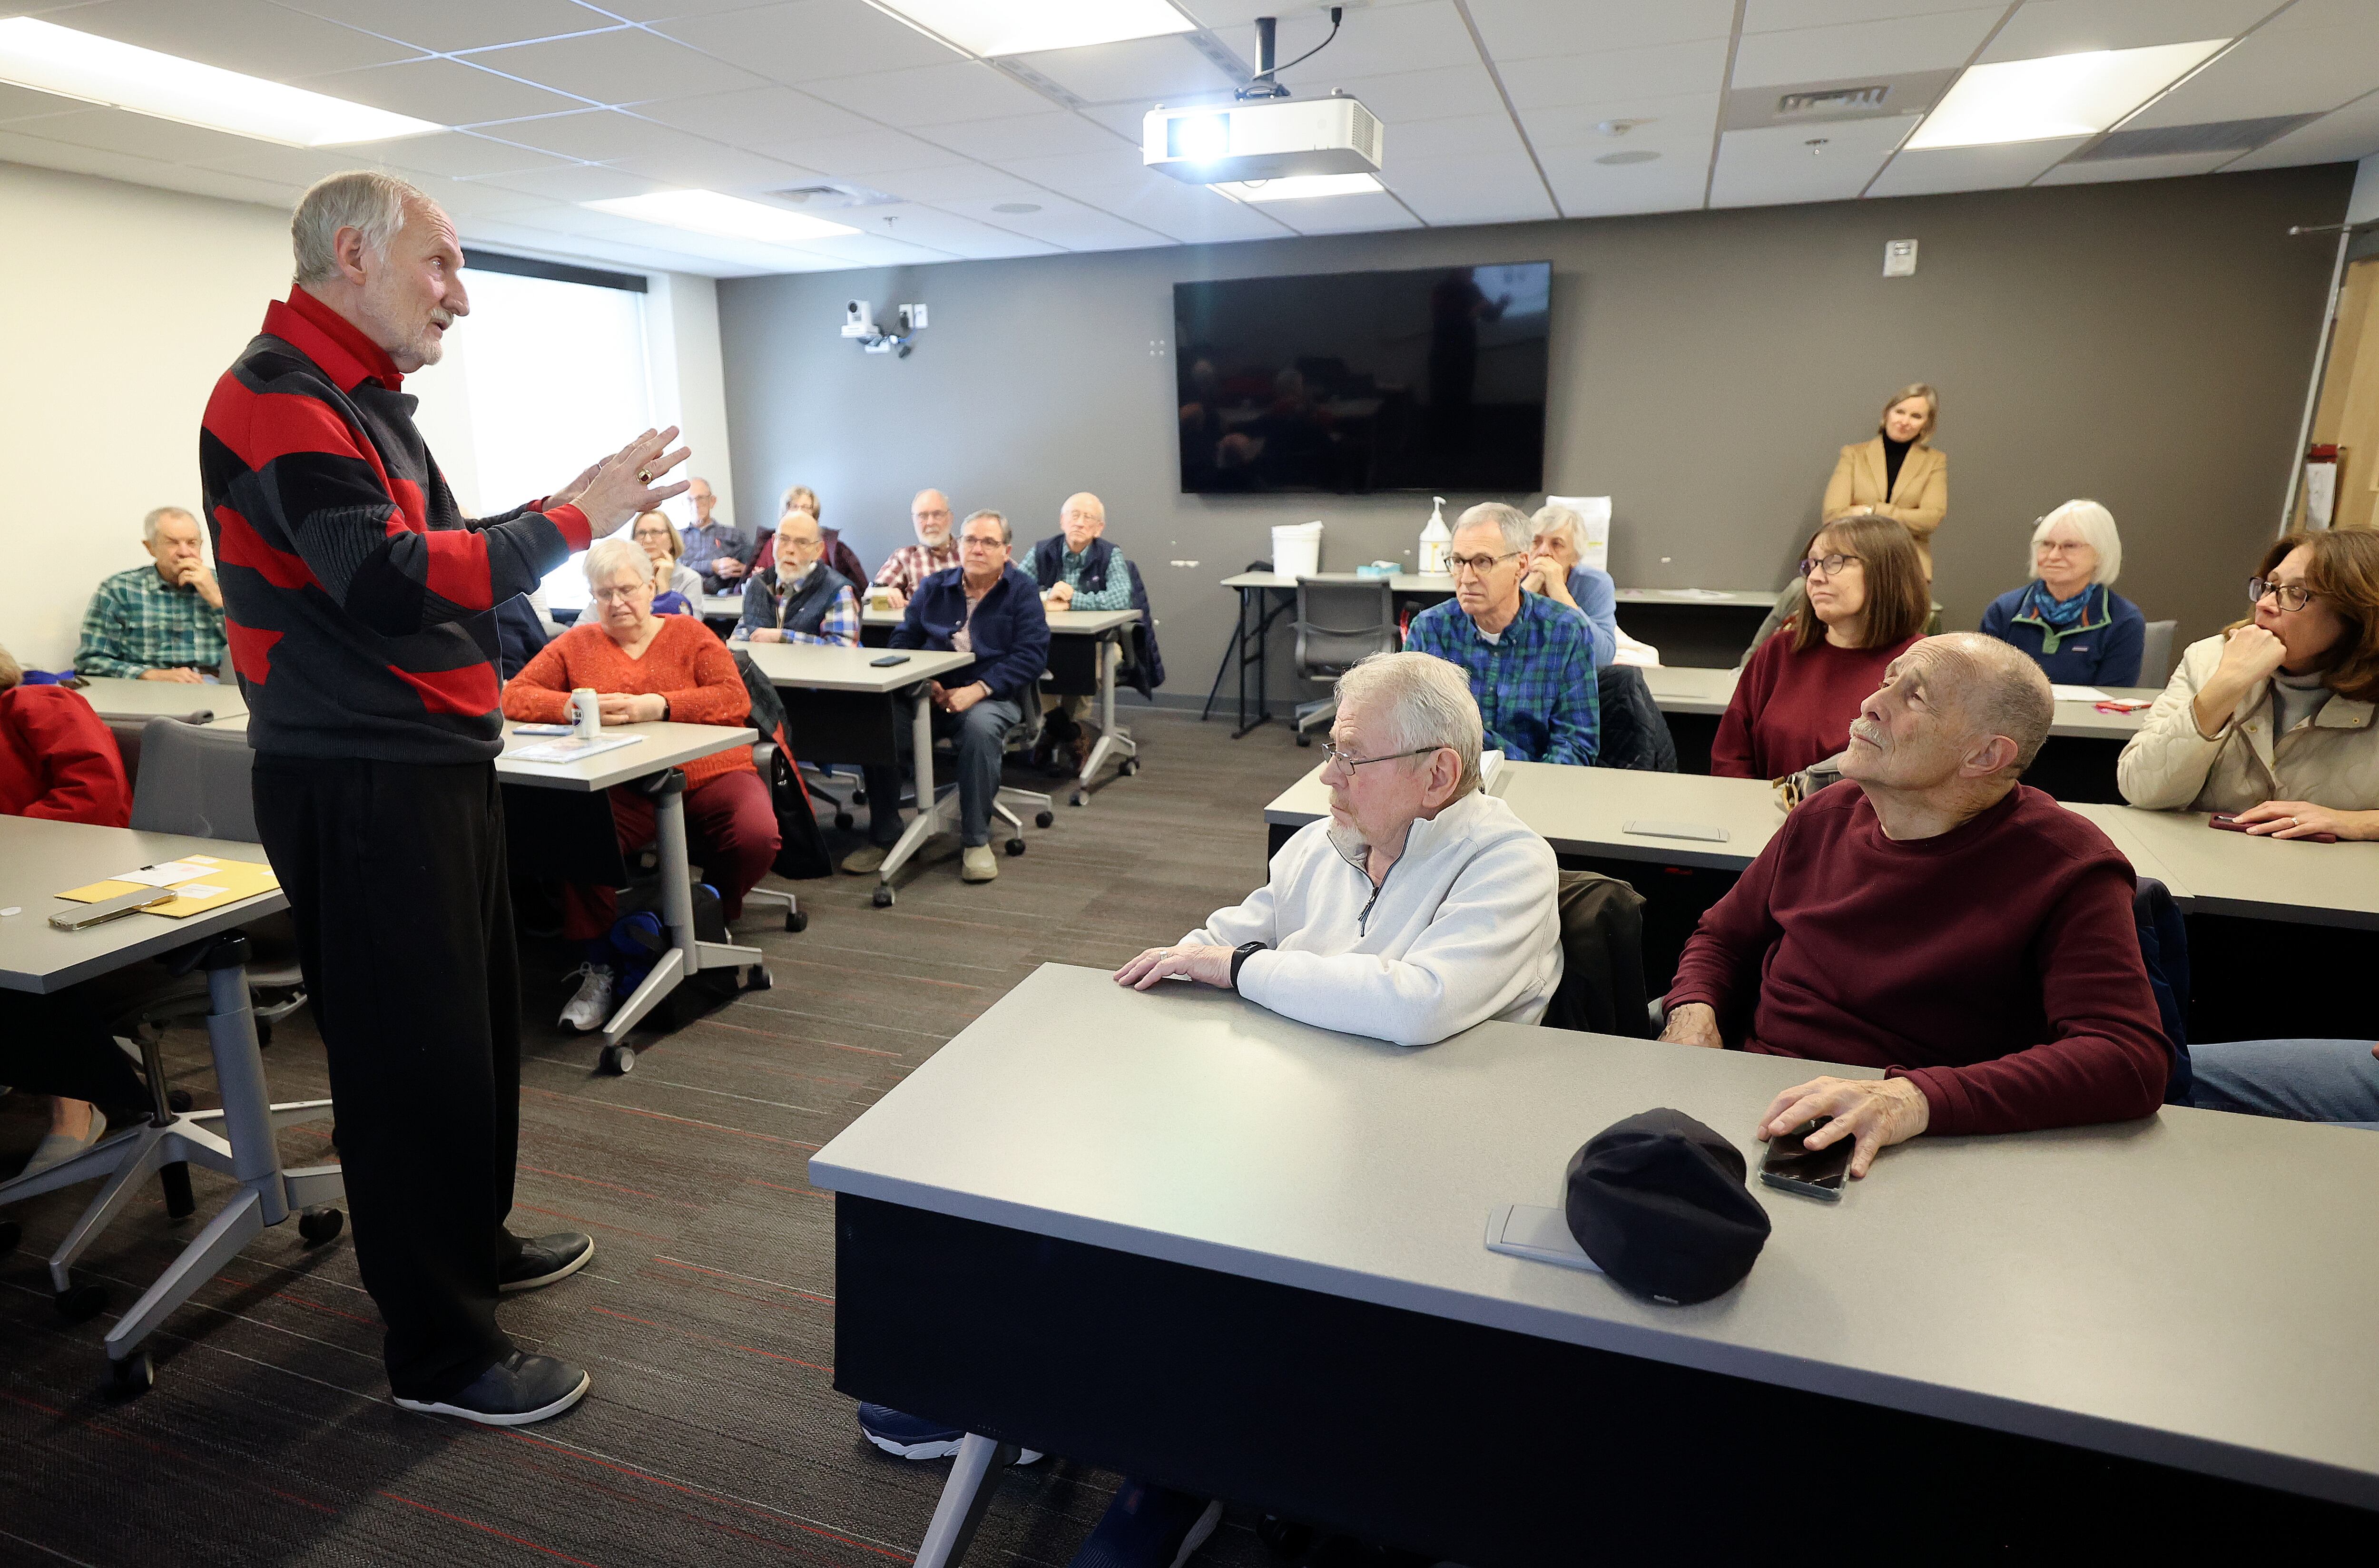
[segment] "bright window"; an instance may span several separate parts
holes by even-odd
[[[644,319],[645,294],[467,268],[463,276],[472,303],[467,353],[464,357],[479,494],[490,506],[510,506],[545,494],[656,420]],[[580,565],[574,558],[545,579],[549,602],[558,608],[583,608],[587,597]]]

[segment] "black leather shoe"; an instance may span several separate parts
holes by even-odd
[[[589,1373],[552,1357],[514,1351],[457,1393],[441,1399],[421,1400],[396,1397],[398,1406],[419,1413],[447,1415],[490,1426],[523,1426],[555,1417],[578,1403],[592,1384]]]
[[[594,1240],[583,1233],[562,1232],[523,1241],[521,1254],[500,1276],[500,1291],[506,1293],[528,1290],[550,1285],[582,1269],[594,1257]]]

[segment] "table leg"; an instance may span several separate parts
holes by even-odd
[[[916,814],[883,862],[874,902],[881,908],[893,902],[892,877],[934,834],[939,821],[933,768],[931,708],[923,683],[912,689],[912,786],[917,804]],[[879,803],[870,800],[871,812],[879,809]]]
[[[916,1568],[950,1568],[960,1562],[988,1506],[992,1490],[987,1481],[1015,1461],[1020,1452],[1013,1446],[971,1432],[963,1438],[915,1561]]]
[[[1243,657],[1246,615],[1245,610],[1248,589],[1237,589],[1238,608],[1232,642],[1226,646],[1200,716],[1202,724],[1210,716],[1219,692],[1221,681]]]
[[[1115,717],[1115,694],[1117,672],[1120,663],[1120,633],[1111,633],[1102,637],[1099,673],[1100,737],[1085,761],[1072,794],[1072,803],[1078,807],[1088,804],[1091,782],[1109,758],[1122,759],[1121,771],[1128,773],[1137,770],[1137,746],[1130,734],[1117,726]]]
[[[1293,591],[1278,604],[1266,607],[1263,597],[1267,589],[1242,589],[1241,642],[1239,655],[1239,726],[1232,737],[1237,740],[1271,718],[1267,705],[1269,686],[1268,647],[1270,628],[1294,603]],[[1256,667],[1256,717],[1249,718],[1247,671],[1250,662]],[[1251,597],[1258,612],[1251,633],[1247,624],[1247,612]]]
[[[670,950],[661,956],[636,989],[617,1007],[602,1031],[605,1046],[617,1046],[641,1019],[689,976],[705,968],[746,967],[763,961],[764,955],[756,948],[700,942],[694,925],[690,861],[685,832],[682,777],[672,772],[655,802],[655,840],[659,862],[663,920],[673,942]]]

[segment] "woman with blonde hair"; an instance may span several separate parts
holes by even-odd
[[[1876,437],[1842,447],[1822,503],[1821,521],[1829,524],[1856,513],[1870,513],[1902,524],[1914,543],[1926,582],[1930,583],[1933,572],[1929,541],[1945,518],[1948,501],[1945,454],[1928,444],[1938,418],[1938,396],[1932,385],[1920,382],[1903,387],[1884,403]]]
[[[2373,721],[2379,698],[2379,531],[2352,529],[2293,533],[2272,544],[2247,587],[2252,616],[2186,649],[2169,682],[2118,759],[2117,784],[2134,807],[2235,814],[2252,834],[2286,838],[2329,835],[2345,839],[2379,839],[2379,726]]]
[[[656,613],[697,614],[704,592],[701,575],[684,563],[682,539],[666,515],[657,511],[638,514],[631,523],[631,536],[653,561],[657,575]]]
[[[1884,669],[1924,633],[1930,612],[1929,594],[1912,539],[1895,520],[1860,513],[1828,525],[1813,537],[1798,566],[1809,607],[1756,649],[1739,681],[1712,743],[1710,772],[1716,776],[1774,778],[1800,771],[1843,750],[1861,704],[1882,684]]]
[[[2145,643],[2145,618],[2134,604],[2110,592],[2121,566],[2121,542],[2110,512],[2094,501],[2074,499],[2039,518],[2032,532],[2033,581],[2000,596],[1987,609],[1978,630],[2021,649],[2038,663],[2052,682],[2081,685],[2137,685]]]

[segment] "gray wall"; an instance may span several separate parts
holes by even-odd
[[[996,506],[1017,522],[1020,545],[1052,532],[1062,497],[1086,488],[1105,499],[1111,539],[1141,563],[1157,609],[1175,695],[1202,694],[1233,626],[1234,598],[1215,580],[1268,553],[1271,525],[1323,518],[1325,569],[1411,554],[1428,496],[1197,497],[1178,493],[1169,284],[1177,280],[1548,259],[1555,263],[1548,489],[1614,497],[1612,571],[1621,585],[1776,586],[1809,529],[1839,445],[1871,435],[1881,398],[1911,380],[1940,387],[1952,504],[1936,543],[1937,591],[1953,625],[1974,625],[1990,597],[2023,581],[2030,521],[2066,498],[2089,495],[2110,506],[2125,534],[2123,592],[2189,638],[2207,634],[2242,608],[2240,585],[2277,523],[2334,246],[2284,231],[2343,216],[2351,165],[2251,174],[1805,206],[1330,237],[722,281],[719,302],[736,488],[750,511],[794,482],[808,483],[870,565],[909,537],[907,500],[924,484],[948,489],[958,511]],[[909,359],[867,356],[837,336],[844,299],[929,303],[933,318]],[[1921,240],[1916,277],[1879,276],[1885,239]]]

